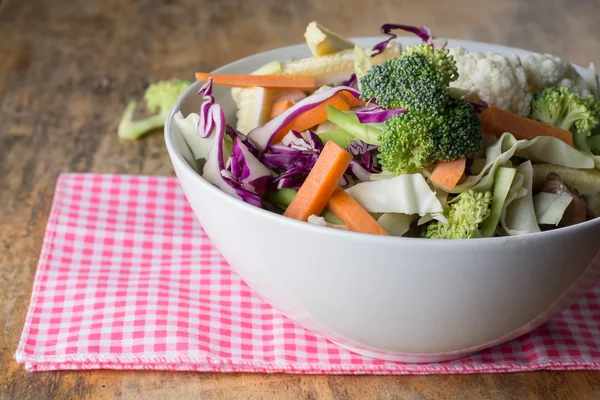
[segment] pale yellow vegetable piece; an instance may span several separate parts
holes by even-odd
[[[277,90],[256,87],[252,88],[232,88],[231,92],[238,109],[236,114],[237,116],[237,123],[236,128],[242,133],[246,134],[254,128],[265,123],[269,115],[273,97],[278,92]],[[253,75],[282,75],[282,64],[278,61],[274,61],[265,65],[251,73]]]
[[[329,30],[316,22],[310,22],[307,27],[304,36],[313,56],[322,56],[353,48],[354,47],[354,43],[343,37]]]
[[[260,87],[253,87],[251,88],[245,88],[239,93],[238,98],[237,122],[236,129],[245,135],[251,130],[267,122],[270,112],[272,104],[273,90],[267,89]]]
[[[347,79],[354,71],[354,50],[352,49],[318,57],[311,57],[303,59],[291,61],[283,64],[283,75],[307,77],[315,78],[316,82],[316,86],[320,86],[333,83],[338,83]],[[401,49],[399,45],[395,43],[391,43],[383,52],[372,59],[373,64],[379,65],[386,60],[399,57],[401,53]],[[365,50],[370,53],[370,49]]]
[[[548,173],[553,172],[559,175],[562,181],[569,186],[577,190],[582,195],[594,195],[600,193],[600,171],[596,169],[577,169],[551,164],[535,164],[533,167],[534,175],[533,173],[534,187],[539,188],[545,181]]]

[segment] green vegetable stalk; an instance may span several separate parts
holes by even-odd
[[[118,134],[121,139],[125,139],[136,140],[152,130],[160,128],[164,126],[169,110],[178,97],[191,85],[191,82],[179,79],[174,79],[170,81],[163,81],[151,84],[147,88],[144,95],[144,100],[146,104],[146,108],[154,115],[144,119],[134,121],[133,118],[137,103],[134,99],[129,102],[119,123],[118,128]]]

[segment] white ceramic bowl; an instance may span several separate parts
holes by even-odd
[[[191,154],[172,119],[175,112],[197,112],[201,101],[195,94],[201,84],[196,83],[174,104],[165,127],[165,139],[173,166],[190,205],[209,236],[228,262],[259,295],[290,318],[344,347],[364,355],[387,360],[411,362],[431,362],[458,358],[514,338],[540,326],[600,280],[600,253],[594,258],[600,247],[600,219],[549,232],[513,237],[452,241],[373,236],[319,227],[289,219],[244,203],[225,194],[203,179],[190,165]],[[222,73],[248,73],[272,60],[283,61],[310,55],[305,45],[296,45],[251,56],[217,69]],[[526,54],[523,50],[473,42],[450,40],[450,46],[462,46],[474,51],[492,51],[509,54]],[[229,123],[234,123],[235,107],[228,88],[214,87],[215,100],[224,107]],[[371,46],[382,38],[360,38],[355,41],[364,46]],[[414,38],[399,38],[403,45],[416,43]]]

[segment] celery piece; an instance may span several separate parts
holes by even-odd
[[[364,124],[360,123],[355,113],[351,112],[343,112],[330,105],[326,105],[327,116],[329,120],[348,133],[368,144],[378,145],[380,144],[378,139],[381,133],[381,124]]]
[[[331,131],[320,134],[317,134],[322,141],[325,145],[329,140],[337,144],[343,148],[348,148],[355,138],[353,136],[342,129],[338,128]]]

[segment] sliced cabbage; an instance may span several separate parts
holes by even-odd
[[[538,224],[544,224],[557,226],[560,222],[567,208],[572,203],[573,197],[571,196],[542,192],[533,197],[536,216]]]
[[[416,215],[410,215],[398,213],[383,213],[377,220],[378,222],[385,230],[390,236],[402,236],[408,232],[411,224],[417,217]]]
[[[533,203],[533,169],[530,161],[526,161],[517,167],[517,174],[522,175],[522,184],[518,188],[518,181],[510,188],[514,195],[512,201],[507,201],[501,215],[500,224],[504,231],[511,236],[537,232],[540,231],[537,220]]]
[[[482,237],[493,237],[497,229],[498,223],[501,217],[503,209],[516,174],[516,169],[512,168],[500,167],[496,174],[490,214],[483,222],[480,229],[480,233]]]
[[[197,160],[206,159],[213,144],[215,135],[212,135],[206,138],[203,138],[199,135],[198,130],[199,115],[195,113],[190,113],[185,119],[180,111],[174,115],[174,120],[193,154],[194,158]]]
[[[417,221],[417,225],[420,226],[433,220],[437,220],[444,223],[448,223],[447,218],[441,213],[430,213],[423,216]],[[448,202],[448,193],[444,191],[439,190],[435,193],[437,198],[440,202],[443,208],[445,208]]]
[[[443,208],[435,193],[429,186],[421,174],[404,174],[388,179],[360,183],[348,189],[347,192],[363,206],[368,212],[415,214],[422,216],[429,213],[441,213]]]
[[[593,157],[580,152],[562,141],[552,137],[540,136],[530,141],[526,140],[518,140],[511,134],[507,132],[502,135],[500,139],[486,150],[486,163],[482,170],[479,174],[468,177],[465,182],[455,187],[450,193],[460,193],[472,188],[477,191],[489,191],[493,188],[495,174],[498,168],[505,165],[515,155],[532,161],[543,162],[579,169],[591,169],[600,166],[600,162]]]

